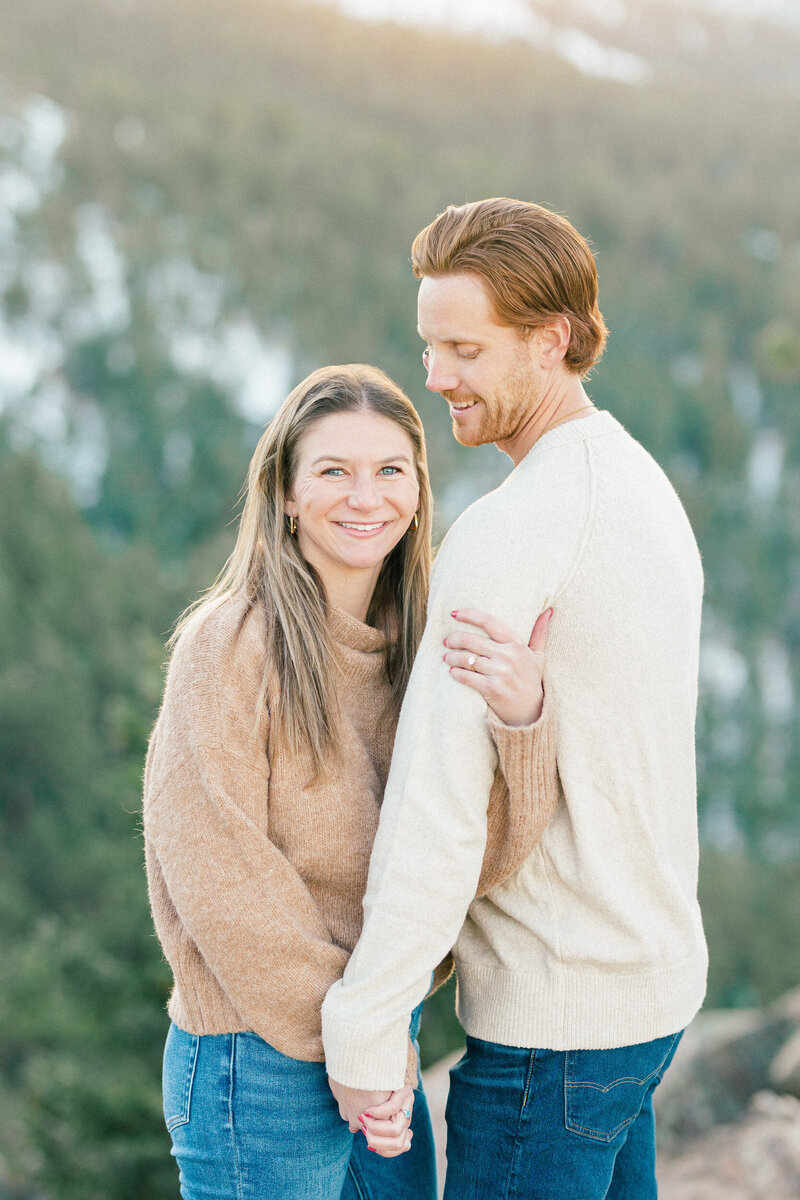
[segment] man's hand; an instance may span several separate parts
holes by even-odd
[[[329,1086],[339,1106],[340,1114],[352,1132],[363,1131],[371,1149],[384,1157],[394,1157],[409,1150],[413,1135],[410,1126],[414,1100],[413,1089],[407,1086],[390,1093],[353,1089],[340,1084],[329,1077]]]
[[[370,1091],[350,1088],[337,1082],[329,1077],[328,1081],[331,1090],[338,1103],[340,1114],[343,1120],[347,1122],[351,1132],[356,1132],[361,1128],[360,1117],[366,1111],[370,1110],[372,1105],[379,1106],[385,1104],[393,1093],[386,1091]]]

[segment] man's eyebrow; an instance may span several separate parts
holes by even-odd
[[[459,345],[463,344],[480,345],[480,340],[473,337],[461,336],[457,336],[446,339],[442,339],[446,345]],[[429,341],[426,337],[417,325],[417,333],[423,341]]]

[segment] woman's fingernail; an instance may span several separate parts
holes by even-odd
[[[450,614],[452,618],[457,618],[458,614],[458,610],[452,610]]]
[[[551,607],[549,610],[549,615],[551,618],[554,612],[554,609]]]

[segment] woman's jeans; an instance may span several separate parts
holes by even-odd
[[[447,1111],[447,1173],[444,1200],[624,1200],[656,1200],[653,1093],[673,1058],[681,1033],[614,1050],[562,1052],[514,1048],[467,1037],[467,1053],[452,1070]]]
[[[414,1138],[410,1151],[390,1160],[368,1150],[364,1134],[351,1134],[329,1089],[324,1064],[299,1061],[283,1055],[253,1033],[193,1035],[171,1025],[165,1049],[163,1081],[164,1113],[180,1172],[180,1193],[184,1200],[436,1200],[436,1178],[433,1140],[426,1100],[420,1086],[415,1095],[412,1123]],[[412,1023],[412,1036],[417,1036],[419,1012]]]

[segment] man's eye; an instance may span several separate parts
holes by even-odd
[[[429,365],[429,362],[432,351],[431,347],[426,347],[422,353],[422,361],[425,368],[427,369]]]
[[[477,348],[473,350],[466,351],[458,350],[458,357],[465,359],[476,359],[480,352]]]

